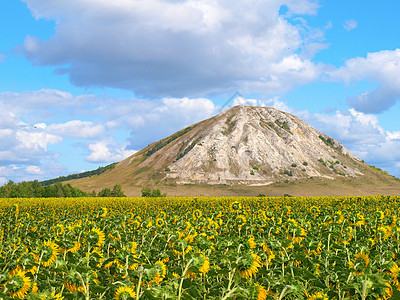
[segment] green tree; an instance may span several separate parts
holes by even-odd
[[[126,196],[122,190],[122,189],[121,185],[117,184],[115,186],[114,184],[113,190],[111,192],[111,197],[126,197]]]

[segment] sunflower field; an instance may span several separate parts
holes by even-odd
[[[293,197],[271,198],[266,197],[240,198],[58,198],[0,199],[0,299],[239,299],[400,299],[399,267],[400,263],[400,220],[399,211],[400,197],[388,196],[367,197]]]

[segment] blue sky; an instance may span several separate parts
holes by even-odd
[[[247,100],[246,104],[271,106],[293,113],[344,144],[352,153],[400,178],[400,102],[400,20],[397,15],[400,8],[400,2],[393,0],[350,1],[304,0],[277,0],[232,2],[227,0],[117,0],[113,1],[95,0],[64,1],[44,0],[0,1],[0,185],[8,181],[41,180],[91,169],[121,160],[147,145],[193,123],[217,114],[228,98],[238,90]]]

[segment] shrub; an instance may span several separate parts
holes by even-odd
[[[160,190],[158,189],[152,190],[149,188],[143,188],[141,192],[142,192],[142,197],[166,197],[166,193],[162,194]]]

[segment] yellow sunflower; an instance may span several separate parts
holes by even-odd
[[[255,282],[255,286],[257,287],[257,293],[256,298],[257,296],[256,300],[266,300],[267,294],[268,296],[268,292],[269,291],[265,290],[265,288],[260,285],[256,283]]]
[[[100,247],[104,244],[105,239],[105,235],[104,232],[97,228],[92,228],[89,233],[88,233],[86,238],[89,243],[94,245]]]
[[[166,212],[164,211],[162,211],[158,214],[158,218],[165,219],[167,216]]]
[[[382,241],[387,239],[391,234],[391,228],[388,226],[379,226],[376,231],[376,239]]]
[[[76,271],[72,270],[66,273],[64,280],[64,284],[67,289],[70,293],[74,293],[75,291],[79,291],[83,292],[85,289],[84,285],[83,287],[82,284],[81,279],[79,275]]]
[[[256,244],[254,236],[253,236],[249,238],[248,241],[249,247],[252,249],[256,248],[256,245],[258,244]]]
[[[235,221],[236,225],[240,228],[244,226],[246,224],[246,220],[247,221],[245,216],[244,215],[240,215],[236,217]]]
[[[108,208],[106,207],[102,207],[102,213],[98,216],[103,218],[107,216],[108,212]]]
[[[318,292],[307,296],[307,300],[329,300],[328,296],[326,295],[328,294],[323,294],[322,292]]]
[[[133,288],[128,286],[120,286],[115,293],[114,298],[115,300],[132,298],[136,297],[136,293],[135,293]]]
[[[10,274],[11,278],[7,281],[6,285],[7,289],[12,297],[15,298],[23,299],[29,290],[31,286],[31,280],[29,277],[25,276],[25,272],[20,269],[17,269],[10,272]]]
[[[201,276],[205,274],[209,271],[209,265],[210,267],[209,259],[202,253],[196,253],[193,258],[195,258],[194,259],[191,265],[192,269],[187,271],[187,277],[195,279],[196,277],[196,273],[199,273]]]
[[[51,265],[56,261],[58,254],[59,256],[60,249],[59,251],[59,246],[53,242],[49,241],[46,241],[42,247],[41,250],[41,262],[43,265],[43,266],[47,267]]]
[[[375,214],[377,219],[382,220],[384,219],[385,215],[383,211],[381,210],[377,210]]]
[[[201,218],[202,214],[202,211],[201,211],[197,209],[198,210],[194,210],[192,214],[194,220],[196,220],[200,218]]]
[[[156,274],[152,282],[154,282],[157,284],[158,284],[165,278],[166,272],[166,267],[163,261],[157,261],[154,266],[154,267],[156,270]]]
[[[360,275],[364,274],[363,269],[368,266],[369,262],[370,262],[369,255],[365,253],[361,252],[355,254],[355,258],[354,262],[352,261],[349,262],[349,267],[350,269],[354,269],[354,275]]]
[[[165,224],[163,219],[161,218],[157,218],[155,224],[156,222],[156,226],[159,227],[165,226],[163,225]]]
[[[64,233],[65,229],[65,228],[63,224],[57,224],[54,228],[54,230],[53,228],[55,234],[58,235],[62,235]]]
[[[240,203],[241,202],[235,201],[231,203],[231,208],[233,211],[237,211],[241,209],[242,207]]]
[[[258,272],[258,268],[262,267],[261,259],[257,254],[253,253],[248,253],[246,254],[240,258],[238,265],[238,269],[239,273],[242,277],[249,278],[256,274]]]

